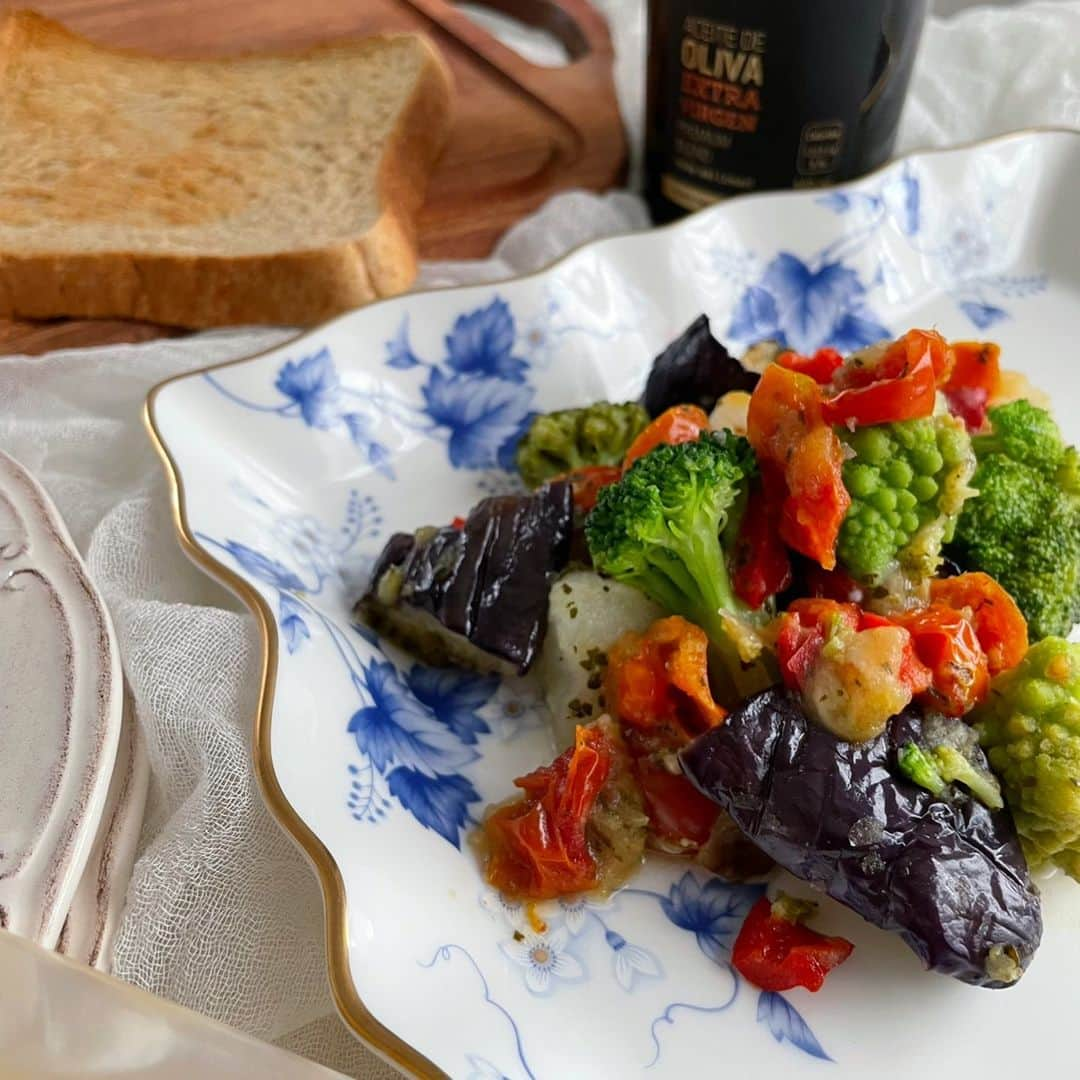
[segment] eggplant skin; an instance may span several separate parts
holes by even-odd
[[[1002,960],[1017,978],[1033,957],[1042,936],[1041,906],[1008,811],[991,811],[965,794],[944,802],[897,773],[896,752],[908,742],[920,743],[923,715],[912,707],[894,717],[880,737],[861,743],[842,742],[807,718],[797,695],[776,686],[749,699],[720,726],[703,735],[681,753],[683,771],[704,794],[719,803],[753,842],[791,873],[819,887],[878,927],[898,932],[929,968],[975,985],[999,989],[1013,983],[1001,980]]]
[[[738,390],[749,392],[754,389],[760,377],[757,373],[746,370],[712,334],[707,316],[702,314],[654,360],[643,397],[642,404],[653,419],[673,405],[694,404],[710,413],[720,398],[728,392]]]
[[[525,674],[537,656],[548,621],[549,589],[552,577],[568,564],[573,523],[573,495],[570,483],[558,480],[529,495],[496,496],[481,501],[470,513],[463,527],[422,528],[414,534],[397,533],[391,536],[375,564],[369,589],[357,606],[356,614],[375,628],[395,637],[425,661],[438,666],[454,663],[505,674]]]

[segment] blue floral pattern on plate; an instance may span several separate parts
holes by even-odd
[[[346,807],[356,821],[372,825],[385,821],[395,802],[418,822],[460,850],[463,831],[478,822],[471,811],[482,797],[465,771],[482,759],[481,740],[493,733],[485,712],[501,689],[500,679],[455,669],[436,669],[413,663],[404,673],[388,660],[363,660],[352,638],[310,602],[337,569],[319,538],[330,532],[313,521],[288,518],[277,521],[274,534],[294,543],[303,537],[304,573],[232,539],[199,538],[230,556],[250,575],[278,591],[278,627],[291,655],[312,639],[311,625],[330,638],[361,702],[345,725],[362,757],[347,766],[350,780]],[[587,966],[575,952],[575,943],[594,926],[610,954],[609,976],[621,991],[632,994],[640,980],[664,980],[664,968],[654,951],[630,940],[612,923],[611,903],[581,895],[527,908],[488,889],[480,897],[480,905],[511,931],[498,948],[520,971],[529,994],[544,997],[591,977]],[[673,1026],[679,1011],[725,1013],[738,997],[740,980],[730,963],[730,947],[745,916],[764,891],[764,885],[735,885],[685,871],[665,895],[630,886],[616,896],[654,899],[670,923],[694,936],[698,949],[727,976],[731,994],[720,1005],[670,1001],[651,1023],[653,1055],[644,1067],[656,1066],[661,1057],[660,1025]],[[778,1042],[786,1041],[810,1055],[830,1060],[806,1022],[783,996],[761,992],[756,1016]],[[462,945],[446,944],[422,967],[429,968],[457,953],[466,958],[482,981],[485,998],[513,1024],[521,1063],[531,1077],[514,1016],[492,1000],[481,965]],[[348,528],[344,556],[364,529]],[[346,517],[355,520],[354,494]]]
[[[1076,295],[1065,257],[1023,240],[1025,229],[1049,227],[1030,211],[1039,139],[1027,138],[963,154],[928,157],[833,191],[730,202],[665,231],[602,243],[529,280],[394,299],[361,311],[271,353],[166,386],[151,411],[184,484],[188,522],[201,547],[256,588],[277,624],[278,660],[270,757],[283,794],[329,850],[345,881],[347,921],[330,928],[346,938],[347,967],[336,969],[383,1024],[452,1076],[549,1078],[587,1070],[604,1075],[683,1076],[711,1052],[764,1069],[854,1075],[865,1058],[844,1036],[855,1022],[867,1043],[889,1047],[897,1023],[917,1023],[919,994],[892,994],[889,1025],[879,1025],[866,986],[876,938],[848,927],[857,951],[821,995],[760,993],[740,979],[729,964],[732,940],[761,887],[726,883],[683,861],[650,860],[632,884],[611,898],[573,897],[528,912],[483,888],[467,836],[486,806],[512,795],[512,780],[551,756],[535,686],[422,666],[350,619],[351,606],[388,531],[447,521],[485,495],[509,489],[512,445],[533,411],[637,392],[649,358],[703,309],[735,347],[769,335],[805,352],[827,343],[849,349],[915,324],[936,325],[949,337],[990,329],[1010,358],[1070,400],[1080,388],[1074,370],[1054,359],[1068,354],[1072,337],[1053,316]],[[556,1035],[586,1013],[597,1031],[611,1031],[602,1058],[582,1063]],[[925,982],[945,1013],[959,1016],[945,988]],[[1013,998],[1009,1011],[1055,1010],[1044,995],[1034,1007]],[[887,971],[896,980],[920,977],[914,963]],[[1041,966],[1058,964],[1057,951],[1044,950]],[[951,987],[967,1015],[972,999]]]
[[[892,336],[897,328],[888,326],[878,312],[878,297],[885,299],[897,273],[893,258],[879,241],[885,229],[926,262],[932,273],[946,280],[955,305],[977,331],[986,331],[1011,315],[1005,304],[1040,294],[1046,287],[1046,274],[1013,274],[987,271],[996,237],[993,194],[986,192],[978,215],[962,204],[946,207],[934,204],[933,222],[928,222],[919,175],[910,163],[887,175],[877,186],[829,192],[817,198],[817,203],[843,219],[848,228],[840,238],[806,257],[780,250],[757,272],[757,257],[749,252],[717,251],[715,266],[723,274],[752,278],[740,292],[727,330],[730,337],[743,345],[768,338],[805,355],[827,345],[846,353]]]

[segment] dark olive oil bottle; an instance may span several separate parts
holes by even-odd
[[[891,153],[928,0],[650,0],[646,137],[646,192],[655,220],[664,222],[733,194],[760,190],[820,186],[860,175],[885,161]]]

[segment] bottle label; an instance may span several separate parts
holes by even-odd
[[[758,27],[742,27],[688,14],[683,20],[679,48],[678,112],[672,164],[680,175],[665,173],[661,183],[668,199],[687,209],[698,209],[716,200],[715,185],[737,190],[751,190],[755,185],[753,177],[718,165],[717,151],[731,150],[737,135],[754,135],[759,128],[766,75],[767,33]],[[713,190],[695,185],[694,180],[705,181]]]
[[[654,211],[663,216],[675,208],[695,210],[728,194],[780,188],[821,186],[871,168],[886,157],[892,144],[927,0],[726,0],[650,0],[650,22],[647,184]]]

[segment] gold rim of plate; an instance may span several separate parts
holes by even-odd
[[[210,365],[168,378],[151,388],[144,406],[144,420],[152,442],[162,460],[170,485],[173,520],[182,548],[194,562],[236,594],[256,618],[262,644],[262,671],[258,703],[254,721],[253,744],[255,773],[268,807],[315,867],[323,894],[329,980],[338,1011],[352,1030],[377,1053],[421,1080],[449,1076],[393,1031],[377,1020],[362,1001],[350,972],[346,900],[341,871],[328,849],[287,800],[280,786],[271,756],[270,729],[279,657],[279,643],[276,619],[262,595],[247,581],[197,543],[187,521],[183,478],[155,424],[155,400],[168,385],[250,361],[287,347],[353,314],[349,312],[307,329],[270,348],[246,356]],[[908,159],[980,148],[1034,134],[1065,134],[1080,137],[1080,130],[1053,126],[1035,126],[953,146],[915,150],[897,157],[852,181],[813,189],[814,193],[855,184],[883,172]],[[541,269],[505,280],[520,281],[543,276],[583,248],[600,241],[590,240],[576,246]],[[767,191],[731,197],[741,202],[778,195],[806,196],[804,191]],[[688,221],[715,208],[711,206],[669,224],[647,231],[664,232],[685,226]],[[415,296],[461,288],[457,285],[443,285],[408,295]],[[600,238],[604,240],[641,234],[642,229]],[[369,308],[401,298],[391,297],[368,304]]]

